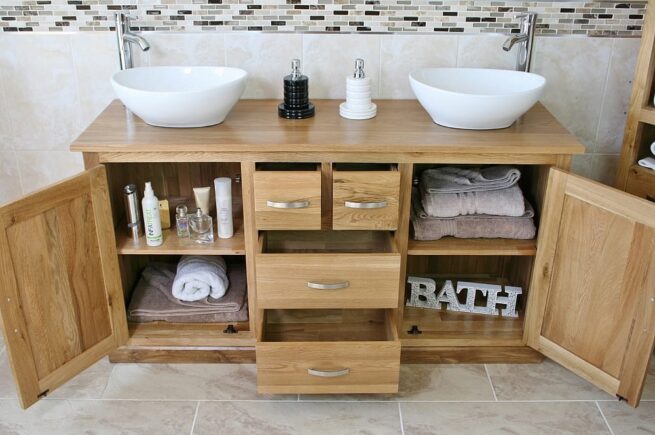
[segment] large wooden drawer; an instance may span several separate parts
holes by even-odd
[[[254,174],[254,191],[255,219],[257,228],[261,230],[313,230],[321,228],[321,173],[318,167],[312,165],[306,170],[257,170]]]
[[[338,230],[366,229],[373,230],[395,230],[398,226],[400,176],[397,168],[385,165],[382,170],[348,170],[359,167],[348,165],[335,165],[333,173],[333,229]]]
[[[387,232],[349,232],[345,234],[311,231],[300,235],[287,232],[263,233],[260,242],[260,251],[256,257],[256,283],[258,307],[263,308],[394,308],[398,306],[400,275],[400,256]],[[338,238],[345,238],[340,244]]]
[[[315,394],[348,393],[396,393],[398,389],[400,358],[400,343],[389,313],[383,310],[373,310],[382,316],[378,322],[368,320],[367,310],[336,310],[343,316],[335,320],[331,318],[340,315],[327,313],[323,323],[308,317],[297,322],[274,324],[264,322],[262,334],[256,345],[258,392],[264,394]],[[305,310],[312,312],[309,316],[318,317],[323,310]],[[273,310],[285,313],[304,310]],[[270,317],[270,312],[266,310],[266,318]]]

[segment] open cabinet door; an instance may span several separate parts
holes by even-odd
[[[634,407],[639,402],[655,338],[655,205],[615,189],[551,168],[548,184],[526,317],[525,339],[528,345],[611,394],[626,400]]]
[[[25,408],[103,357],[127,340],[127,324],[111,214],[105,168],[100,166],[0,208],[0,310],[7,350],[21,404]]]

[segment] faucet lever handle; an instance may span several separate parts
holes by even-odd
[[[529,19],[536,16],[537,14],[533,12],[526,12],[515,16],[514,18],[517,19]]]

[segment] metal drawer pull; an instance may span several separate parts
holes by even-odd
[[[294,209],[307,208],[311,205],[309,200],[300,200],[296,201],[282,202],[267,200],[266,204],[268,207],[280,209]]]
[[[387,201],[382,200],[380,201],[345,201],[345,207],[349,208],[358,209],[371,209],[384,208],[388,206]]]
[[[307,371],[309,375],[318,377],[331,378],[345,376],[349,374],[350,369],[346,368],[337,370],[320,370],[309,368]]]
[[[334,283],[323,283],[313,282],[309,281],[311,282],[307,282],[307,287],[312,289],[323,290],[334,290],[348,288],[349,286],[349,281],[346,281]]]

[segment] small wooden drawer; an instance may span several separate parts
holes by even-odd
[[[321,175],[320,168],[316,165],[278,165],[262,166],[254,173],[254,198],[256,227],[261,230],[309,230],[321,228]]]
[[[267,310],[262,330],[256,348],[258,392],[264,394],[322,394],[355,393],[396,393],[398,389],[400,358],[400,342],[389,312],[385,310]]]
[[[626,192],[646,199],[655,202],[655,174],[652,170],[635,165],[629,170],[626,188]]]
[[[261,251],[256,257],[256,282],[258,306],[262,308],[393,308],[398,306],[400,275],[400,257],[388,232],[359,231],[343,233],[310,231],[301,233],[287,232],[263,233],[260,240]]]
[[[336,164],[333,173],[333,229],[338,230],[364,229],[377,230],[395,230],[398,226],[400,176],[396,167],[388,165],[342,165]]]

